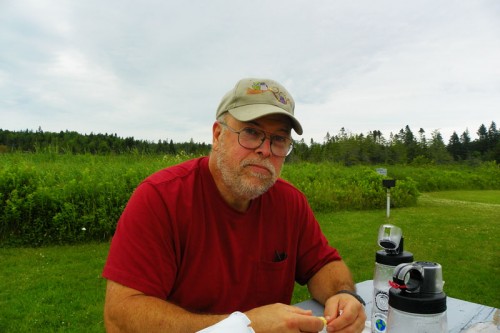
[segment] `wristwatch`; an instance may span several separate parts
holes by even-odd
[[[366,304],[362,297],[353,291],[347,290],[339,290],[335,295],[344,293],[347,294],[348,294],[354,297],[364,306],[366,306]]]

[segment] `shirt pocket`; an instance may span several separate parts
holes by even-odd
[[[252,274],[255,288],[257,302],[261,305],[276,303],[282,303],[289,304],[293,293],[294,283],[294,269],[289,258],[283,260],[278,262],[266,261],[254,261],[255,267]]]

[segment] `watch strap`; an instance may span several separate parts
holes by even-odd
[[[335,293],[337,294],[334,295],[343,294],[348,294],[354,297],[364,306],[366,306],[366,304],[362,297],[355,292],[354,291],[346,290],[341,290]]]

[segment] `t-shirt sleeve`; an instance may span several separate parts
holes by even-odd
[[[112,240],[107,260],[103,272],[103,277],[155,297],[166,299],[171,288],[176,274],[177,264],[175,258],[175,247],[177,243],[174,236],[175,232],[171,223],[170,213],[164,202],[154,186],[146,182],[138,186],[134,192],[120,218]]]

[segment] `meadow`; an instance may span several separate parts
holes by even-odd
[[[0,154],[0,308],[0,332],[104,332],[102,317],[105,283],[101,275],[114,225],[133,188],[147,175],[166,166],[185,160],[188,156],[143,156],[123,155],[117,156],[22,154]],[[487,163],[477,166],[387,166],[389,178],[397,178],[397,186],[391,192],[393,202],[390,219],[385,216],[385,190],[380,183],[384,177],[376,173],[374,166],[343,167],[338,164],[286,164],[282,176],[295,184],[308,196],[322,229],[329,240],[340,251],[357,281],[372,280],[378,227],[387,222],[400,226],[405,236],[405,249],[414,253],[416,260],[436,261],[442,265],[446,292],[449,296],[500,308],[500,246],[497,239],[500,232],[500,172],[497,164]],[[305,287],[297,285],[292,304],[309,298]]]

